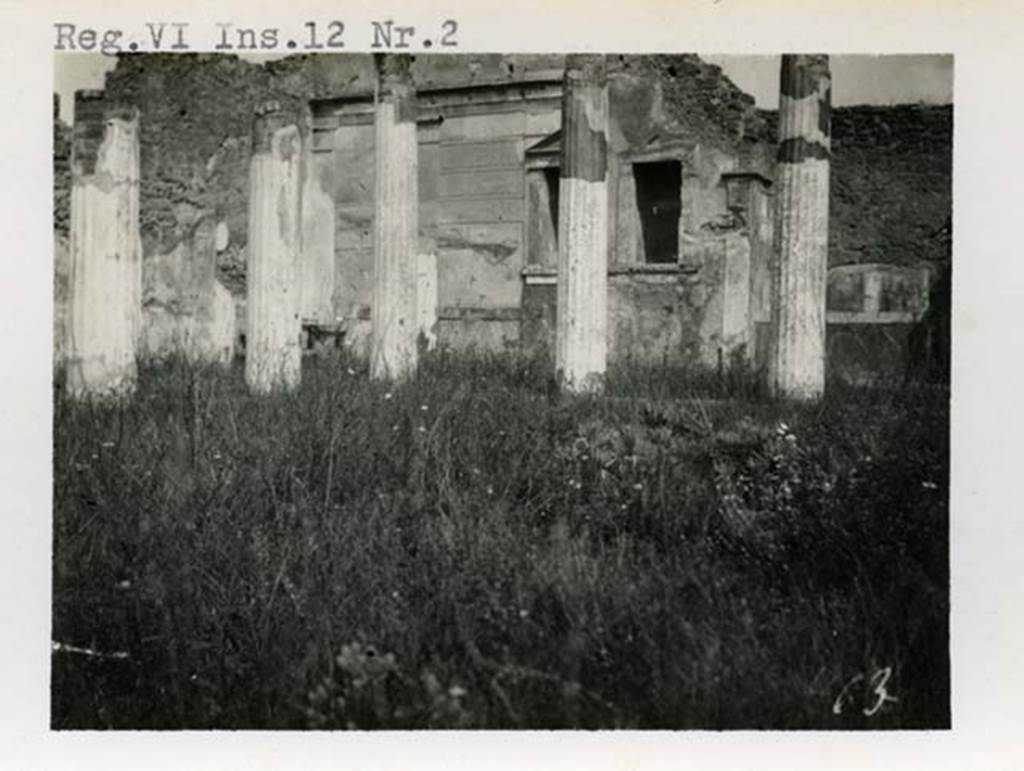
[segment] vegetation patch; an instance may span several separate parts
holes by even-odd
[[[714,377],[666,367],[613,369],[602,397],[560,397],[543,359],[440,353],[427,358],[415,380],[394,386],[370,382],[362,365],[343,358],[305,360],[302,386],[293,394],[259,398],[247,394],[240,370],[200,369],[175,361],[142,370],[137,398],[123,406],[77,405],[55,392],[52,723],[55,728],[932,728],[949,727],[948,390],[909,385],[855,389],[833,386],[814,407],[770,402],[744,376]]]

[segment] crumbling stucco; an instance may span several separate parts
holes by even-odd
[[[244,331],[251,112],[267,96],[301,111],[310,97],[353,106],[363,99],[366,120],[344,110],[343,127],[322,122],[330,112],[315,104],[311,144],[302,147],[305,159],[300,316],[317,323],[340,322],[348,344],[359,347],[369,324],[372,275],[373,155],[372,94],[376,75],[370,55],[288,57],[262,66],[227,55],[147,55],[123,56],[107,80],[107,97],[136,105],[141,110],[141,221],[145,258],[157,261],[174,252],[202,217],[215,216],[228,238],[216,247],[216,278],[233,292]],[[533,301],[556,286],[524,283],[523,268],[556,266],[558,201],[543,175],[558,175],[560,88],[546,90],[545,79],[560,79],[564,56],[474,55],[416,57],[411,69],[414,85],[429,95],[418,111],[420,232],[418,252],[438,254],[438,344],[497,348],[542,339],[531,331],[551,303]],[[693,245],[723,233],[746,231],[750,237],[749,317],[762,334],[768,311],[765,275],[771,240],[772,161],[764,151],[774,140],[774,115],[759,110],[714,67],[693,56],[609,57],[608,187],[609,305],[614,306],[617,287],[633,287],[644,323],[669,343],[635,343],[639,350],[679,352],[707,361],[692,327],[684,334],[664,321],[663,275],[650,269],[640,228],[632,162],[678,161],[681,175],[678,254],[683,268],[668,284],[688,297],[676,305],[680,325],[707,323],[693,312],[711,292],[700,286],[704,249]],[[933,236],[950,212],[951,112],[949,107],[899,106],[834,109],[829,263],[886,262],[913,264],[938,254]],[[64,131],[55,123],[55,229],[67,220],[68,180]],[[735,178],[750,174],[749,194],[733,194]],[[452,90],[441,100],[430,89]],[[473,106],[481,94],[491,107]],[[533,216],[547,208],[546,221]],[[609,356],[625,350],[615,343]]]
[[[230,294],[217,279],[215,270],[217,225],[212,217],[204,217],[169,254],[148,258],[143,277],[143,331],[139,354],[144,358],[163,358],[177,355],[191,362],[229,364],[233,358],[236,332],[235,306]]]

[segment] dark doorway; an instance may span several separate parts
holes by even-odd
[[[633,169],[644,248],[645,262],[665,264],[678,262],[678,230],[680,214],[681,165],[679,161],[659,161],[633,164]]]
[[[560,169],[556,167],[543,168],[543,172],[548,194],[548,202],[550,219],[552,223],[556,246],[558,242],[559,208]]]

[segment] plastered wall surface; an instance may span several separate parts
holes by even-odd
[[[326,125],[329,113],[344,113],[373,91],[373,62],[369,56],[298,56],[261,65],[231,57],[204,55],[124,56],[107,78],[107,96],[137,105],[140,113],[140,210],[144,274],[150,287],[159,281],[161,261],[181,252],[202,217],[212,217],[224,237],[215,249],[213,276],[236,304],[236,338],[245,333],[245,268],[248,226],[247,193],[253,110],[260,101],[273,97],[304,115],[309,133],[303,191],[302,315],[309,322],[347,326],[349,341],[365,339],[372,272],[373,122],[348,113],[340,125]],[[609,276],[610,356],[684,356],[710,364],[707,312],[715,306],[715,269],[704,259],[710,244],[724,233],[745,234],[749,244],[748,349],[757,350],[758,330],[768,318],[767,268],[771,245],[774,114],[754,109],[752,99],[696,56],[609,57]],[[557,259],[557,193],[559,142],[562,56],[418,56],[412,68],[419,93],[449,92],[425,99],[418,115],[420,219],[420,252],[437,254],[438,343],[491,348],[547,346],[552,285],[539,283]],[[934,235],[950,211],[952,110],[948,107],[899,106],[834,109],[829,261],[833,267],[855,262],[916,265],[939,254]],[[669,278],[647,263],[650,244],[644,237],[635,163],[679,163],[678,256],[681,269]],[[66,234],[69,129],[55,119],[55,232]],[[731,319],[743,295],[733,293],[725,304]],[[736,185],[734,175],[746,173],[760,182]],[[59,263],[55,275],[55,297],[62,295]]]

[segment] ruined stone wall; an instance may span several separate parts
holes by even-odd
[[[115,69],[106,76],[106,95],[135,105],[141,110],[141,229],[145,257],[170,254],[203,216],[211,215],[228,226],[228,245],[218,257],[218,275],[233,293],[243,293],[251,126],[256,103],[272,96],[287,100],[291,95],[282,92],[265,68],[230,56],[200,55],[121,55]]]
[[[447,112],[443,120],[425,120],[419,127],[418,179],[420,252],[436,254],[438,320],[436,334],[441,345],[498,349],[518,339],[518,314],[524,253],[524,172],[521,164],[525,145],[558,128],[557,104],[535,112],[520,105],[496,115]],[[336,257],[335,310],[347,329],[347,340],[356,344],[366,336],[371,310],[373,230],[372,226],[375,152],[373,127],[367,115],[356,114],[345,117],[346,124],[319,133],[317,156],[331,158],[336,226],[334,242]],[[321,127],[333,119],[326,114],[317,120]]]
[[[910,265],[923,261],[935,262],[944,259],[937,235],[952,214],[952,152],[953,108],[949,105],[896,105],[833,108],[832,115],[832,150],[829,249],[829,266],[857,263],[880,263]],[[774,137],[776,113],[763,110],[753,132],[761,139]]]
[[[250,130],[255,104],[270,97],[302,110],[310,99],[373,93],[373,64],[370,55],[299,56],[258,64],[226,55],[123,55],[107,78],[108,96],[139,106],[142,135],[141,208],[144,258],[161,260],[187,249],[198,220],[209,215],[219,224],[215,276],[244,308]],[[423,250],[438,252],[439,334],[450,341],[455,335],[491,348],[518,337],[521,316],[526,329],[532,301],[523,290],[519,270],[532,259],[531,233],[522,233],[529,202],[522,169],[498,169],[523,160],[522,153],[558,126],[557,113],[525,113],[522,143],[488,144],[513,116],[472,123],[454,121],[425,129],[420,168]],[[950,216],[952,108],[898,106],[842,108],[833,111],[833,175],[830,265],[863,262],[912,264],[936,256],[934,233]],[[612,146],[616,154],[679,141],[697,143],[712,156],[731,160],[714,174],[737,168],[770,176],[776,116],[761,110],[715,67],[692,55],[609,57],[613,106]],[[369,288],[368,231],[370,210],[366,187],[373,151],[354,133],[326,172],[337,195],[338,268],[336,292],[325,291],[321,306],[331,297],[337,316],[369,320],[362,296]],[[419,90],[462,84],[531,81],[559,72],[565,64],[561,55],[418,55],[412,69]],[[59,235],[67,229],[67,129],[54,120],[55,230]],[[612,264],[629,265],[645,259],[627,212],[615,210],[610,218],[613,238]],[[715,194],[697,196],[689,221],[700,230],[727,204],[725,187],[709,177],[699,184]],[[632,183],[627,170],[608,182],[618,196],[627,195]],[[464,153],[443,148],[460,131],[468,144]],[[613,277],[612,286],[652,283],[632,277]],[[658,290],[649,289],[650,302],[637,307],[663,308]],[[150,301],[165,294],[164,287],[153,284]],[[751,271],[762,263],[757,249],[751,256]],[[652,311],[641,324],[645,328],[659,316]],[[458,202],[439,206],[439,199],[462,197]],[[476,196],[475,185],[494,188]]]
[[[877,262],[906,265],[943,259],[945,255],[936,249],[936,236],[952,213],[952,107],[894,107],[862,107],[837,110],[833,113],[833,150],[830,243],[830,263],[834,265]]]
[[[734,150],[744,143],[745,136],[756,141],[760,137],[752,136],[760,130],[765,118],[755,108],[754,98],[740,89],[724,74],[719,66],[708,63],[691,54],[619,57],[624,71],[637,71],[661,83],[663,109],[673,133],[687,136],[694,142],[723,149]],[[748,142],[748,149],[754,150],[754,142]]]
[[[419,189],[422,249],[438,254],[438,338],[441,345],[498,349],[517,342],[530,346],[550,342],[550,292],[522,278],[523,267],[554,273],[557,253],[558,170],[562,56],[418,57],[412,70],[420,88]],[[675,204],[680,220],[669,235],[672,246],[694,263],[705,240],[715,241],[729,210],[722,173],[764,168],[771,147],[743,138],[742,131],[754,103],[711,66],[692,56],[648,57],[609,57],[609,264],[630,270],[611,281],[616,329],[624,329],[611,349],[637,348],[636,356],[652,358],[669,349],[703,361],[718,360],[699,340],[714,334],[707,327],[700,291],[672,303],[664,302],[665,276],[643,279],[646,264],[653,261],[645,252],[633,177],[633,161],[675,163]],[[336,224],[334,247],[337,253],[335,307],[352,343],[364,339],[370,313],[369,302],[374,141],[368,106],[368,74],[360,70],[340,94],[313,105],[316,157],[331,158]],[[640,328],[650,331],[651,342],[635,343]],[[522,90],[503,87],[522,81]],[[459,91],[437,91],[444,87],[460,87]]]
[[[53,158],[54,198],[53,202],[54,218],[54,229],[56,233],[65,236],[69,233],[71,173],[70,169],[71,151],[71,127],[62,121],[55,115],[53,121]]]
[[[195,223],[201,209],[224,216],[230,235],[228,246],[218,257],[218,276],[235,293],[243,293],[249,132],[255,103],[267,98],[299,101],[372,89],[372,62],[369,56],[294,56],[261,65],[229,56],[206,54],[174,55],[122,55],[106,82],[109,95],[138,105],[142,130],[142,234],[145,255],[168,254]],[[833,109],[833,178],[830,265],[858,262],[912,263],[931,254],[923,236],[941,227],[951,208],[952,107],[903,105]],[[704,144],[756,155],[775,141],[775,112],[754,110],[752,99],[723,76],[719,68],[689,54],[652,57],[622,56],[610,61],[611,70],[661,82],[659,92],[635,91],[638,107],[659,109],[670,132]],[[563,67],[562,55],[497,55],[418,55],[413,70],[419,88],[498,79],[519,80]],[[55,120],[55,227],[67,232],[66,179],[67,133]]]
[[[236,295],[244,292],[244,252],[247,229],[245,200],[249,158],[249,133],[255,104],[270,98],[303,106],[309,99],[373,91],[373,67],[370,55],[305,55],[270,61],[262,65],[232,56],[209,54],[124,54],[106,78],[107,97],[139,107],[142,144],[141,197],[143,247],[145,256],[169,254],[205,212],[226,222],[230,236],[227,248],[218,256],[218,276]],[[663,78],[666,85],[661,95],[653,96],[679,132],[691,134],[696,140],[718,145],[738,137],[746,121],[757,119],[749,98],[722,76],[717,68],[692,55],[658,57],[620,57],[612,64],[623,71]],[[413,65],[416,84],[420,89],[464,83],[527,80],[541,72],[559,71],[564,65],[563,55],[467,55],[419,55]],[[69,155],[65,132],[55,120],[56,228],[66,232],[67,208],[61,160]]]
[[[232,237],[218,267],[223,280],[234,291],[242,291],[241,258],[246,236],[245,191],[247,182],[250,128],[255,104],[270,97],[303,106],[308,99],[370,91],[373,87],[372,61],[369,55],[306,55],[271,61],[263,65],[231,56],[208,54],[139,54],[119,56],[116,68],[106,76],[107,96],[139,107],[142,132],[142,234],[145,254],[167,254],[195,223],[201,211],[211,211],[226,221]],[[692,55],[656,57],[618,57],[620,70],[660,79],[665,84],[657,100],[671,130],[717,147],[738,138],[747,122],[758,119],[750,98],[722,76],[720,70]],[[462,83],[527,80],[540,72],[560,71],[564,64],[562,55],[472,55],[418,55],[414,64],[415,85],[421,89]]]
[[[70,263],[69,248],[71,171],[71,128],[58,118],[55,111],[53,122],[53,169],[54,189],[53,193],[54,229],[54,262],[53,285],[54,316],[53,323],[53,362],[56,367],[63,361],[65,354],[65,327]]]

